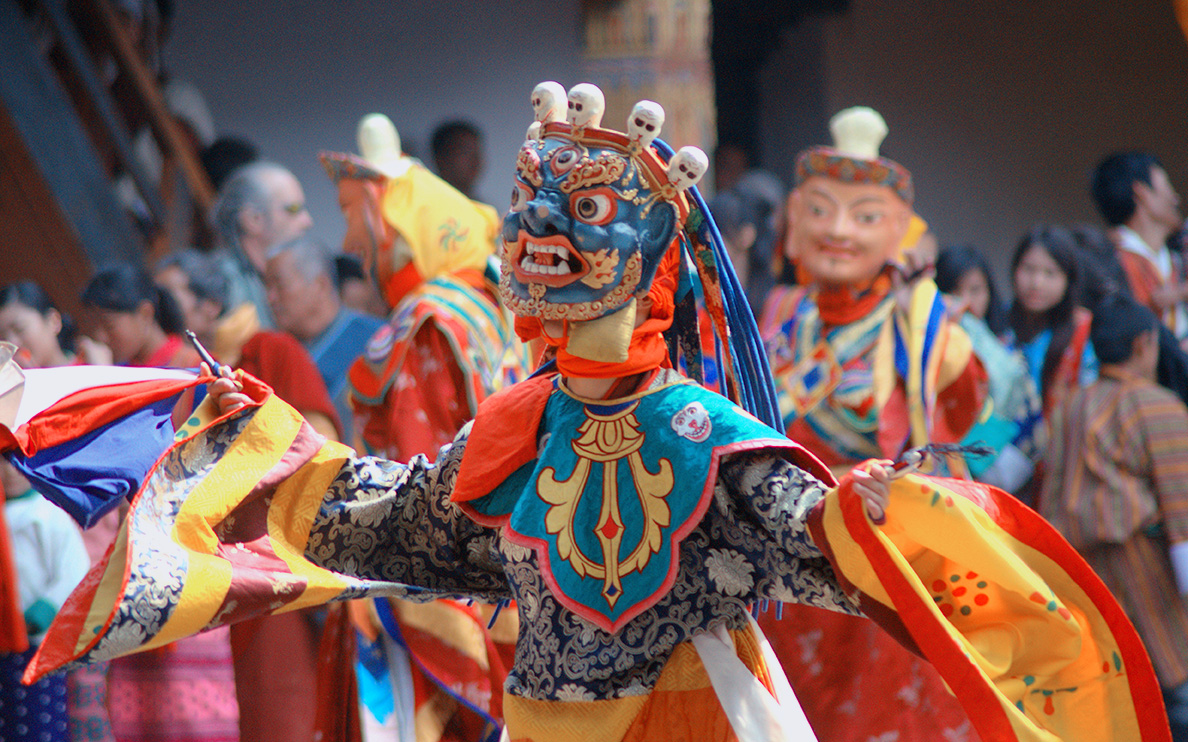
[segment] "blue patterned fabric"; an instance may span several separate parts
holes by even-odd
[[[63,742],[69,739],[67,708],[66,676],[62,674],[47,677],[30,686],[21,685],[20,678],[36,650],[35,646],[21,653],[0,653],[0,740],[7,742]]]
[[[500,529],[477,524],[449,499],[469,433],[468,425],[433,464],[420,455],[405,465],[373,458],[349,460],[323,497],[306,545],[306,558],[324,568],[361,580],[357,594],[390,594],[420,601],[441,597],[469,598],[492,603],[514,598],[521,618],[521,630],[506,688],[511,694],[545,700],[591,700],[649,693],[675,646],[719,625],[738,630],[748,625],[749,607],[762,600],[796,602],[857,615],[858,609],[839,585],[828,563],[807,534],[807,512],[824,497],[825,485],[769,447],[721,457],[707,509],[679,545],[675,579],[670,589],[612,634],[566,608],[544,578],[544,568],[536,552],[515,542]],[[678,481],[699,491],[704,483],[678,472]],[[656,384],[672,383],[678,374],[665,371]]]

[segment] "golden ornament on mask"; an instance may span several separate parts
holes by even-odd
[[[527,146],[522,148],[519,152],[516,165],[517,171],[521,178],[532,185],[539,187],[543,183],[540,171],[540,157]]]
[[[622,282],[599,301],[566,304],[546,302],[541,299],[525,299],[518,296],[512,288],[512,269],[505,258],[501,267],[500,294],[506,306],[514,313],[522,317],[540,317],[544,319],[582,321],[597,318],[603,314],[603,307],[618,307],[625,303],[636,291],[642,277],[642,258],[640,252],[636,252],[626,261]],[[541,284],[531,282],[527,284],[531,296],[538,291],[541,298],[547,289]]]
[[[626,161],[620,156],[616,154],[604,153],[594,160],[584,159],[570,171],[560,188],[563,193],[569,194],[576,190],[594,185],[612,184],[622,176],[626,166]]]
[[[619,262],[619,253],[618,249],[611,250],[604,248],[595,253],[590,259],[590,268],[586,275],[581,278],[582,283],[594,289],[600,289],[614,280],[614,271]]]

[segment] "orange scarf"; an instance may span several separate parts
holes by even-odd
[[[836,286],[819,285],[816,302],[821,320],[826,326],[840,326],[853,323],[870,314],[878,303],[884,299],[891,290],[891,275],[892,267],[888,266],[866,284],[852,284]],[[814,283],[814,278],[798,265],[797,270],[797,280],[803,285],[810,285]]]

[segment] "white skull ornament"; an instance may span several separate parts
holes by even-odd
[[[678,150],[669,162],[667,170],[667,176],[669,183],[679,190],[685,190],[699,182],[707,170],[709,165],[708,157],[701,149],[693,146],[686,146]]]
[[[570,124],[576,128],[592,127],[599,128],[605,108],[605,100],[604,95],[600,88],[590,83],[580,83],[571,88],[568,94],[568,104],[567,119]]]
[[[531,102],[536,122],[543,123],[564,120],[566,113],[566,91],[562,85],[554,81],[545,81],[537,85],[532,91]]]
[[[652,142],[659,134],[665,119],[665,113],[663,107],[658,103],[647,100],[642,100],[635,105],[628,118],[627,131],[630,141],[639,143],[641,149],[650,146]]]

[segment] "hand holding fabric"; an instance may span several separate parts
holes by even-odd
[[[216,380],[207,383],[207,391],[212,400],[222,414],[233,412],[252,402],[250,398],[242,392],[244,386],[235,378],[234,374],[228,366],[220,366],[220,376],[215,377],[206,363],[201,363],[201,375],[212,377]]]
[[[876,525],[885,522],[886,507],[889,499],[890,481],[894,474],[893,462],[886,460],[873,460],[853,469],[853,489],[864,501],[868,515]]]

